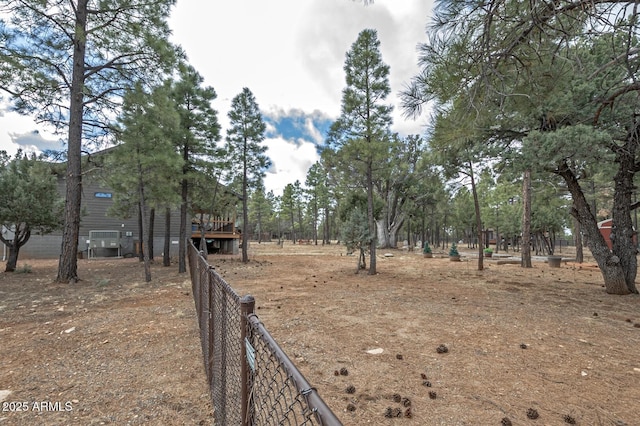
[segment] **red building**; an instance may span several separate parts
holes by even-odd
[[[612,250],[612,245],[611,236],[613,220],[611,219],[607,219],[598,223],[598,227],[609,249]],[[633,238],[634,244],[637,245],[637,233],[634,229]]]

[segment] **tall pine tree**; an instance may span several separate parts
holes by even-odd
[[[67,149],[66,198],[61,252],[56,280],[60,282],[77,282],[77,254],[81,209],[82,179],[81,154],[83,145],[109,135],[112,116],[122,99],[125,89],[136,81],[156,81],[174,62],[175,50],[168,41],[170,31],[166,21],[175,0],[162,0],[154,2],[139,0],[119,0],[107,2],[94,2],[87,0],[75,0],[64,2],[44,2],[40,0],[0,0],[0,14],[11,17],[0,24],[0,89],[8,93],[16,110],[32,116],[39,122],[46,122],[60,132],[67,132]]]
[[[248,231],[247,227],[249,223],[248,212],[248,188],[257,188],[264,176],[265,170],[271,165],[271,161],[265,154],[267,147],[261,144],[265,137],[266,125],[263,120],[253,93],[247,88],[243,88],[242,92],[233,98],[229,113],[230,127],[227,132],[225,151],[230,167],[229,179],[240,183],[242,195],[243,213],[242,252],[242,262],[248,262]]]
[[[371,235],[369,246],[370,259],[368,274],[376,275],[376,251],[377,241],[375,237],[374,194],[374,184],[376,177],[377,165],[386,162],[389,149],[389,128],[391,124],[391,106],[384,102],[391,90],[388,78],[389,74],[389,66],[384,63],[379,49],[380,43],[375,30],[365,29],[359,35],[356,41],[346,55],[344,69],[346,76],[346,87],[343,91],[341,113],[339,119],[332,125],[329,137],[330,146],[336,151],[340,166],[348,170],[346,174],[365,190],[367,199],[367,215],[368,231]]]
[[[212,108],[211,103],[216,97],[214,89],[210,87],[203,87],[203,78],[194,68],[188,65],[181,65],[180,70],[180,80],[173,85],[173,98],[177,105],[180,116],[180,127],[178,136],[175,142],[183,161],[181,184],[180,232],[179,245],[179,273],[186,273],[186,251],[187,229],[191,227],[188,219],[190,200],[190,189],[198,171],[206,167],[203,163],[209,162],[217,155],[216,144],[220,137],[219,133],[220,127],[218,123],[216,111]]]
[[[150,230],[148,209],[174,204],[176,200],[175,176],[179,176],[182,164],[182,160],[174,148],[172,139],[179,124],[179,117],[175,105],[169,95],[169,87],[161,86],[148,95],[139,84],[125,96],[122,114],[120,118],[121,131],[120,138],[122,142],[113,152],[111,170],[116,172],[110,174],[110,183],[116,192],[116,206],[122,198],[128,203],[135,202],[138,206],[142,224],[140,239],[142,246],[145,275],[145,281],[151,281],[150,262],[150,247],[149,240]]]

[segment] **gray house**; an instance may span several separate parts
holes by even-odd
[[[82,215],[80,225],[78,251],[79,258],[120,256],[124,257],[135,256],[140,248],[140,238],[137,214],[130,218],[124,219],[108,215],[109,208],[113,203],[113,191],[94,180],[86,177],[83,181],[82,204]],[[62,230],[46,235],[32,235],[26,245],[20,249],[20,259],[39,258],[57,258],[60,253],[62,241]],[[154,251],[156,256],[161,255],[164,243],[165,215],[163,211],[156,214],[154,224]],[[176,256],[178,252],[179,224],[179,211],[173,211],[170,219],[171,239],[171,256]],[[65,193],[65,182],[63,177],[59,177],[58,187],[61,194]]]
[[[114,194],[112,189],[105,186],[102,179],[95,175],[89,174],[83,176],[82,198],[81,205],[82,213],[78,245],[78,257],[83,258],[108,257],[127,257],[136,256],[141,248],[137,213],[126,219],[116,217],[109,214],[109,209],[114,203]],[[210,251],[227,254],[238,254],[240,233],[236,230],[235,215],[227,215],[226,219],[210,220],[207,214],[205,237]],[[20,259],[51,258],[58,258],[61,250],[62,238],[62,230],[45,235],[32,234],[28,242],[20,250]],[[165,211],[156,211],[153,230],[154,255],[160,257],[164,249]],[[171,211],[170,224],[170,256],[177,256],[180,231],[179,209]],[[202,237],[201,213],[192,219],[188,233],[197,245]],[[63,170],[64,166],[60,164],[58,176],[58,190],[64,198],[66,185]],[[101,162],[111,149],[108,149],[91,155],[92,161]],[[6,248],[2,246],[4,255],[3,261],[6,257]],[[87,157],[82,161],[88,161]]]

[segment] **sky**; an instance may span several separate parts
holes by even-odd
[[[235,1],[209,0],[202,2],[178,0],[169,21],[173,33],[172,42],[181,46],[186,53],[188,60],[204,78],[204,84],[214,88],[218,96],[212,106],[217,110],[223,138],[228,127],[227,114],[232,100],[245,86],[253,92],[267,126],[265,143],[272,165],[265,176],[265,188],[280,196],[285,186],[298,180],[303,184],[309,167],[319,159],[318,150],[331,123],[339,116],[342,94],[345,85],[344,66],[345,55],[361,31],[369,28],[377,30],[383,61],[390,66],[390,83],[392,92],[387,101],[394,106],[392,130],[403,135],[423,133],[427,118],[403,119],[398,94],[418,71],[418,44],[426,40],[425,31],[433,4],[432,0],[378,0],[367,6],[352,0],[239,0]],[[6,110],[6,104],[0,104],[0,148],[13,154],[19,146],[29,151],[41,151],[45,149],[62,149],[62,143],[30,119]]]

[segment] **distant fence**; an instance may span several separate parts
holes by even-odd
[[[342,424],[298,370],[268,332],[254,312],[255,302],[252,296],[239,297],[226,281],[207,262],[190,243],[188,253],[193,292],[198,318],[205,370],[207,375],[214,409],[214,424],[251,426],[274,425],[322,425],[333,426]]]

